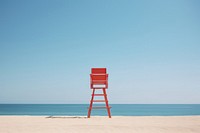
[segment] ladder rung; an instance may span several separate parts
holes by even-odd
[[[107,94],[92,94],[92,96],[105,96]]]
[[[109,101],[101,100],[93,100],[93,102],[107,102]]]
[[[107,106],[95,106],[91,108],[94,109],[103,109],[112,108],[110,106],[106,107]]]

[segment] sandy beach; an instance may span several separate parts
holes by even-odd
[[[51,117],[45,116],[0,116],[0,133],[123,133],[134,133],[132,132],[139,133],[200,133],[200,116],[114,116],[110,119],[106,117],[102,116],[94,116],[89,119],[85,117],[78,117],[56,116]]]

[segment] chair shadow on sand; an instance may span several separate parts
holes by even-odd
[[[84,119],[88,118],[85,116],[48,116],[44,118],[62,118],[60,119],[73,118]]]

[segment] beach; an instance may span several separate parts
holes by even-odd
[[[123,133],[163,133],[200,133],[200,116],[113,116],[111,119],[105,116],[93,116],[89,119],[84,116],[27,116],[0,116],[0,133]]]

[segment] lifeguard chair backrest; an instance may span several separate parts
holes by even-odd
[[[106,68],[92,68],[91,71],[92,74],[106,74]]]
[[[108,86],[108,74],[106,72],[106,68],[92,68],[91,71],[91,88],[92,88],[96,87],[94,86],[99,87],[103,85],[103,88],[107,88]]]

